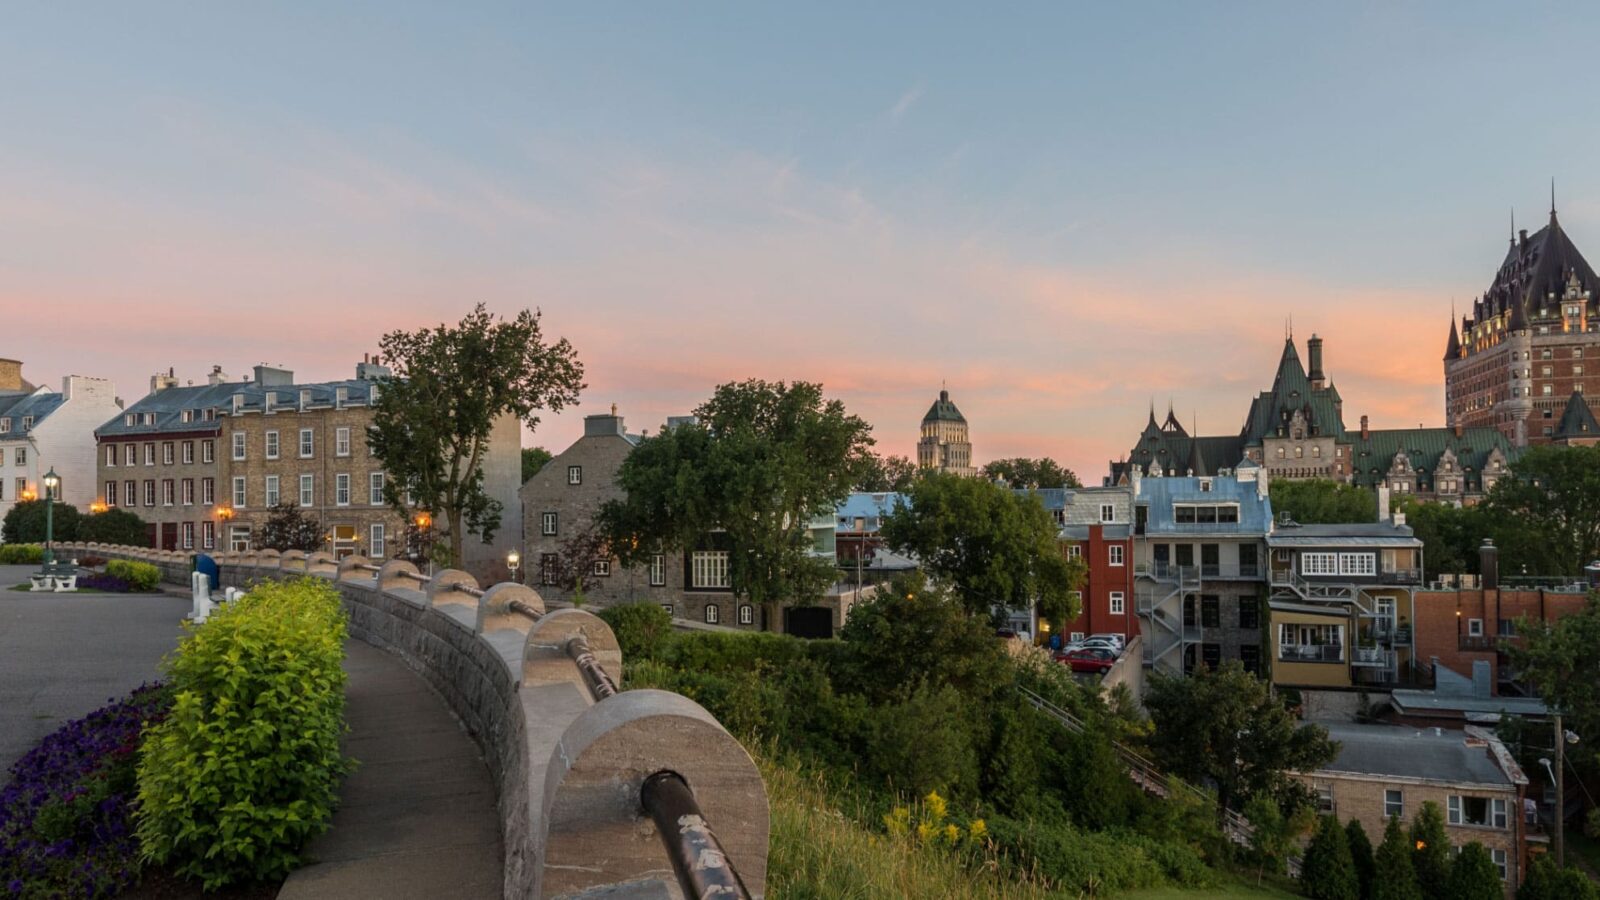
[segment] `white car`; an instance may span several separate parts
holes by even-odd
[[[1113,643],[1119,652],[1126,648],[1126,639],[1124,635],[1115,633],[1096,633],[1088,636],[1085,641],[1103,640]]]
[[[1069,651],[1080,649],[1104,649],[1117,656],[1121,655],[1123,648],[1116,642],[1099,636],[1086,638],[1070,644],[1064,649]]]

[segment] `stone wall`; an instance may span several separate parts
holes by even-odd
[[[605,684],[621,679],[621,653],[609,628],[599,618],[575,608],[549,611],[537,592],[521,584],[503,583],[484,590],[466,571],[448,570],[424,577],[408,562],[392,560],[379,566],[358,555],[337,562],[329,553],[219,553],[221,586],[244,588],[264,580],[302,575],[336,582],[349,614],[351,635],[403,659],[439,692],[478,744],[497,784],[505,855],[504,885],[506,898],[564,897],[613,886],[660,886],[671,896],[678,887],[662,884],[673,869],[654,824],[641,808],[640,787],[647,778],[662,771],[676,773],[687,782],[732,867],[755,898],[764,895],[769,823],[765,786],[750,756],[703,708],[681,695],[647,689],[609,694]],[[192,565],[189,554],[81,543],[60,545],[61,555],[137,559],[157,564],[167,582],[188,584]],[[600,674],[588,676],[574,660],[586,646]]]

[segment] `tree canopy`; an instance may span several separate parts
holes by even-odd
[[[1484,501],[1485,512],[1502,522],[1514,522],[1530,542],[1530,547],[1544,551],[1531,561],[1535,574],[1574,575],[1582,573],[1584,565],[1600,556],[1600,445],[1585,447],[1538,446],[1527,449],[1511,466],[1512,477],[1499,478]]]
[[[606,504],[600,512],[605,532],[616,555],[629,562],[661,548],[692,549],[712,542],[729,551],[729,581],[735,595],[760,603],[813,600],[837,573],[831,564],[814,556],[809,523],[819,513],[829,514],[846,498],[868,464],[871,428],[836,400],[825,399],[818,383],[749,381],[719,385],[713,396],[694,411],[696,421],[677,425],[640,441],[618,469],[617,480],[623,496]]]
[[[1452,861],[1446,888],[1447,895],[1454,900],[1503,900],[1504,890],[1498,868],[1483,844],[1475,841],[1464,845]]]
[[[1280,516],[1286,513],[1296,522],[1303,524],[1334,524],[1375,522],[1377,513],[1376,493],[1372,490],[1326,479],[1293,480],[1287,479],[1274,479],[1270,486],[1271,503],[1274,514]]]
[[[1049,457],[1035,458],[1018,457],[993,460],[982,467],[981,473],[987,480],[999,480],[1014,488],[1076,488],[1082,486],[1077,476],[1071,471]]]
[[[878,493],[885,492],[906,492],[919,474],[914,462],[903,456],[881,456],[869,453],[864,471],[855,486],[858,491]]]
[[[1281,799],[1292,793],[1288,771],[1312,771],[1334,760],[1338,748],[1321,725],[1300,724],[1269,691],[1266,683],[1245,671],[1239,661],[1227,661],[1216,671],[1202,666],[1188,678],[1153,674],[1144,702],[1156,727],[1150,743],[1159,763],[1169,772],[1196,783],[1210,781],[1216,785],[1220,803],[1228,809],[1261,793]]]
[[[1345,830],[1341,828],[1334,816],[1326,815],[1320,817],[1317,829],[1304,854],[1300,881],[1302,892],[1316,900],[1359,900],[1360,889]]]
[[[1025,610],[1037,602],[1040,613],[1056,623],[1066,623],[1078,615],[1078,602],[1073,595],[1086,571],[1082,559],[1068,558],[1060,545],[1057,524],[1036,496],[1021,494],[985,480],[932,472],[916,481],[908,493],[909,503],[895,508],[884,519],[879,533],[893,551],[913,555],[927,572],[950,583],[969,614],[990,615],[996,607]]]
[[[1563,727],[1572,730],[1585,739],[1581,746],[1587,754],[1595,754],[1600,738],[1600,594],[1591,593],[1580,610],[1551,622],[1528,618],[1518,622],[1518,631],[1524,638],[1522,646],[1508,646],[1511,660],[1522,682],[1532,687],[1547,705],[1566,716]]]
[[[58,501],[54,505],[53,511],[47,510],[48,502],[44,500],[16,501],[0,523],[0,532],[4,543],[45,543],[48,529],[55,542],[72,541],[77,539],[77,528],[81,515],[75,507]],[[47,515],[52,519],[47,530]]]
[[[295,550],[311,553],[323,547],[323,535],[320,523],[316,517],[306,514],[294,503],[286,501],[269,508],[267,519],[262,527],[259,543],[263,548],[281,551]]]
[[[370,441],[387,474],[383,493],[388,504],[409,518],[408,497],[444,524],[452,562],[460,565],[464,535],[470,532],[489,542],[500,525],[501,504],[485,493],[483,466],[493,430],[500,421],[512,416],[530,431],[538,427],[541,411],[557,412],[576,402],[584,386],[582,366],[568,340],[545,341],[538,312],[523,310],[510,321],[493,315],[481,303],[455,326],[444,324],[415,331],[395,331],[381,338],[382,353],[395,376],[382,380]]]
[[[81,517],[78,521],[75,540],[140,547],[150,546],[148,524],[136,514],[121,508],[113,507],[100,512]]]
[[[553,458],[553,454],[543,447],[531,447],[521,449],[521,483],[525,483],[535,475]]]
[[[1421,900],[1421,894],[1412,860],[1412,846],[1409,838],[1397,815],[1387,821],[1383,839],[1376,851],[1374,861],[1374,872],[1370,895],[1373,900]]]
[[[1412,850],[1411,858],[1419,889],[1426,900],[1449,900],[1448,883],[1451,865],[1451,846],[1440,807],[1434,801],[1425,801],[1411,823],[1409,834]]]

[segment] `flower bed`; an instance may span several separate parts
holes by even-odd
[[[126,579],[113,575],[102,573],[93,573],[85,575],[80,575],[75,583],[78,591],[128,593],[135,591],[133,585]]]
[[[171,705],[171,692],[161,685],[147,685],[79,720],[68,722],[10,768],[12,779],[0,795],[0,896],[26,898],[111,896],[135,881],[139,873],[139,844],[133,829],[131,806],[136,795],[135,776],[139,743],[145,726],[163,719]]]

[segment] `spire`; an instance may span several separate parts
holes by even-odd
[[[1551,182],[1551,198],[1550,215],[1552,222],[1556,219],[1555,178],[1552,175]]]
[[[1448,361],[1459,357],[1461,346],[1456,326],[1454,307],[1452,302],[1452,308],[1449,333],[1447,341],[1447,345],[1443,360]]]
[[[1514,206],[1510,210],[1510,229],[1509,242],[1512,247],[1514,247],[1516,243],[1516,232]]]

